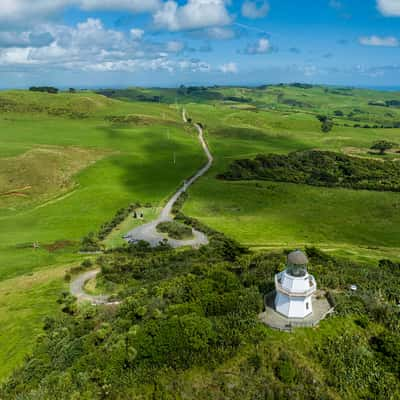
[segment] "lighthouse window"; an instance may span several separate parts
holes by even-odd
[[[306,306],[306,310],[310,309],[309,308],[309,303],[307,301]]]

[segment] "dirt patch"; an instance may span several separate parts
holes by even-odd
[[[73,176],[90,165],[110,154],[110,152],[74,147],[42,146],[30,150],[16,157],[0,159],[0,207],[22,206],[32,202],[39,202],[46,201],[55,196],[72,189],[74,185]]]
[[[60,240],[50,244],[46,244],[42,245],[43,248],[50,252],[55,252],[59,250],[61,250],[65,248],[72,247],[78,244],[78,242],[76,242],[68,240]]]
[[[343,153],[350,156],[364,158],[371,158],[371,159],[384,161],[384,160],[381,155],[377,152],[373,152],[368,148],[346,147],[345,147],[341,149]],[[390,156],[386,158],[389,159],[393,161],[400,161],[400,150],[398,149],[391,149],[386,152],[387,156]]]
[[[18,196],[27,197],[28,195],[27,193],[23,193],[31,189],[31,186],[27,186],[23,188],[20,188],[6,192],[0,193],[0,197],[3,196]]]

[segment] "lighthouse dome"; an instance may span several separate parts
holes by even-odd
[[[307,257],[301,250],[297,250],[290,253],[287,258],[287,273],[295,277],[302,277],[307,275],[307,270],[306,265],[307,267],[308,261]]]
[[[291,265],[304,265],[308,264],[308,260],[306,255],[301,251],[299,250],[298,250],[291,252],[287,257],[287,263]]]

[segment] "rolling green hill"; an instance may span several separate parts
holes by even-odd
[[[90,232],[98,230],[101,225],[113,217],[117,209],[135,202],[161,204],[187,176],[201,165],[203,157],[194,131],[184,129],[179,110],[165,105],[131,104],[107,99],[94,93],[61,94],[57,95],[15,91],[0,93],[0,184],[0,281],[4,281],[3,288],[10,282],[10,292],[14,281],[10,280],[48,267],[62,269],[64,265],[81,260],[84,256],[77,254],[81,238]],[[18,298],[12,307],[9,302],[6,289],[0,295],[0,358],[2,362],[1,377],[26,354],[34,340],[33,332],[41,325],[43,316],[57,309],[56,301],[59,291],[43,290],[38,284],[31,289],[36,295],[26,293],[27,299]],[[132,116],[128,121],[114,122],[118,116]],[[37,242],[41,248],[34,249],[32,245]],[[14,335],[8,336],[9,331],[15,331]],[[173,163],[174,151],[177,162]],[[47,307],[38,307],[45,302]]]
[[[254,250],[293,248],[314,245],[334,255],[374,264],[381,258],[400,259],[399,217],[400,199],[398,193],[307,186],[303,184],[263,181],[229,182],[216,179],[217,175],[227,171],[234,160],[252,159],[259,154],[286,154],[297,151],[316,150],[332,151],[358,157],[400,162],[397,147],[385,157],[369,153],[372,143],[383,139],[400,144],[400,106],[400,94],[355,89],[296,85],[277,85],[257,88],[221,87],[203,88],[111,90],[107,91],[51,94],[14,91],[0,93],[0,355],[2,362],[0,379],[6,377],[31,349],[45,316],[58,313],[59,306],[56,302],[61,291],[68,288],[62,277],[65,269],[95,256],[79,254],[80,239],[114,217],[117,210],[135,202],[149,206],[145,220],[151,217],[180,183],[202,165],[204,158],[194,130],[182,124],[180,112],[183,103],[192,120],[204,124],[208,142],[215,158],[214,167],[190,190],[183,212]],[[133,226],[131,221],[124,221],[105,243],[122,244],[121,234]],[[318,115],[327,116],[333,123],[332,131],[323,133]]]

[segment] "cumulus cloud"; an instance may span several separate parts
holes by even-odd
[[[400,16],[400,4],[399,0],[377,0],[377,7],[380,12],[384,15],[387,16]]]
[[[133,28],[135,29],[131,29],[130,32],[131,37],[135,40],[141,40],[145,32],[141,29]]]
[[[161,5],[161,0],[76,0],[75,1],[83,10],[124,10],[134,12],[152,12],[157,10]],[[73,0],[71,1],[73,4],[74,0]]]
[[[168,41],[166,47],[166,51],[172,53],[178,53],[182,51],[184,49],[185,45],[183,42],[179,41]]]
[[[0,31],[0,47],[42,47],[51,44],[54,40],[53,36],[48,32],[12,32]]]
[[[238,72],[238,68],[236,63],[232,62],[230,62],[220,66],[219,69],[222,73],[229,74],[234,74]]]
[[[374,35],[373,36],[367,37],[360,37],[358,42],[362,45],[368,46],[387,47],[398,47],[400,44],[398,39],[392,36],[385,37],[381,37]]]
[[[211,68],[209,64],[195,60],[170,60],[164,57],[159,57],[152,59],[132,59],[116,61],[108,61],[87,65],[84,69],[85,71],[102,72],[135,72],[139,70],[164,71],[172,73],[178,70],[182,71],[199,72],[208,72]]]
[[[35,20],[38,18],[44,18],[58,11],[70,3],[68,0],[36,0],[33,7],[31,0],[2,0],[0,10],[0,23],[9,24],[19,22],[23,22],[25,23],[30,20]]]
[[[273,48],[272,47],[269,39],[267,38],[260,38],[257,42],[253,44],[249,44],[245,50],[244,49],[243,53],[251,55],[264,54],[271,52]]]
[[[264,18],[268,13],[270,8],[268,2],[266,1],[252,1],[246,0],[242,5],[242,15],[247,18],[252,19]]]
[[[170,31],[192,30],[218,26],[223,26],[231,23],[231,18],[226,7],[230,0],[188,0],[186,4],[181,6],[174,0],[168,0],[159,10],[155,12],[153,17],[154,23],[158,28],[164,28]]]
[[[44,20],[49,17],[62,11],[65,7],[74,6],[88,11],[105,10],[123,10],[136,13],[145,12],[154,12],[161,7],[161,0],[34,0],[34,6],[31,0],[1,0],[0,13],[0,23],[3,25],[9,25],[19,23],[26,25],[33,24],[37,21]]]
[[[194,72],[207,72],[211,70],[211,66],[203,61],[192,59],[178,59],[179,55],[185,48],[185,43],[178,41],[172,41],[165,43],[154,43],[143,41],[143,32],[134,30],[126,33],[106,28],[99,19],[90,18],[83,22],[78,24],[74,27],[62,25],[45,25],[46,31],[50,35],[47,39],[39,33],[25,32],[21,34],[0,34],[0,41],[7,42],[10,46],[0,48],[0,70],[27,71],[72,71],[95,72],[133,72],[142,70],[175,72],[179,71]],[[35,40],[38,44],[42,40],[41,46],[35,47]]]
[[[233,39],[235,37],[235,33],[232,29],[219,27],[213,27],[205,30],[205,32],[206,36],[210,38],[210,39],[223,40]]]

